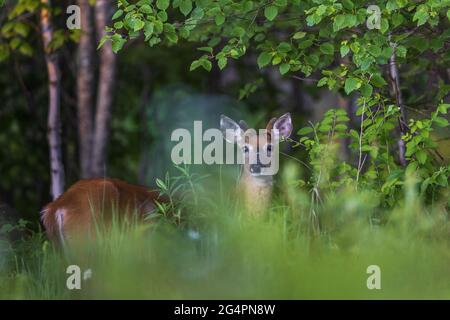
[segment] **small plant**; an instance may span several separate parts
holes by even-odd
[[[168,221],[177,225],[181,225],[187,221],[185,216],[187,211],[193,212],[195,207],[198,209],[199,205],[199,198],[202,193],[200,181],[207,176],[190,172],[188,165],[183,166],[175,165],[176,170],[181,174],[175,176],[171,176],[167,172],[163,181],[157,177],[156,182],[161,195],[167,197],[169,201],[164,203],[156,201],[157,208],[146,217],[147,220],[153,220],[163,217],[165,221]],[[195,210],[199,216],[199,210]],[[190,220],[194,220],[191,216]]]

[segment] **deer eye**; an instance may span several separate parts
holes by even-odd
[[[270,153],[271,151],[272,153],[273,148],[274,147],[270,144],[269,143],[266,147],[266,151]]]
[[[246,146],[242,146],[244,147],[242,148],[244,153],[248,153],[250,150],[249,146],[245,145]]]

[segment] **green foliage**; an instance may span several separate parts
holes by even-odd
[[[155,210],[148,215],[146,219],[150,221],[156,220],[157,221],[162,218],[167,222],[177,225],[182,226],[188,222],[185,216],[186,212],[195,212],[195,209],[199,209],[198,204],[198,197],[202,192],[200,181],[206,177],[189,171],[189,167],[185,166],[175,166],[178,175],[171,176],[167,173],[163,181],[157,177],[156,182],[156,186],[158,187],[160,195],[165,196],[168,200],[167,202],[157,201]],[[190,223],[194,222],[196,217],[192,216],[190,218]]]
[[[430,134],[434,126],[447,127],[449,123],[443,115],[448,107],[441,100],[450,90],[444,85],[431,98],[433,104],[439,106],[430,119],[410,120],[407,125],[407,133],[400,137],[398,124],[401,113],[395,96],[389,88],[389,77],[386,73],[386,65],[395,58],[398,65],[414,66],[415,72],[422,73],[429,68],[444,68],[450,62],[450,55],[444,44],[450,39],[448,14],[450,5],[447,1],[432,0],[416,3],[400,0],[376,1],[381,17],[367,10],[368,4],[363,1],[257,1],[179,1],[157,1],[156,5],[148,1],[135,2],[119,0],[117,10],[127,12],[121,19],[122,26],[108,30],[113,34],[127,39],[136,37],[143,24],[155,26],[151,32],[144,33],[146,41],[152,46],[160,42],[172,45],[182,39],[200,44],[199,50],[207,52],[192,62],[190,71],[200,68],[210,71],[216,62],[221,70],[226,68],[228,60],[241,58],[249,52],[256,53],[256,63],[260,69],[276,66],[281,75],[300,74],[302,78],[321,73],[317,86],[327,86],[329,90],[340,90],[349,95],[358,96],[358,113],[360,127],[356,129],[349,122],[349,116],[342,110],[332,110],[326,113],[324,119],[315,125],[299,130],[300,142],[307,150],[313,169],[311,184],[315,187],[337,187],[350,184],[379,191],[383,195],[386,204],[394,204],[401,189],[406,172],[416,172],[423,192],[446,187],[448,182],[448,168],[439,164],[436,146]],[[334,155],[344,139],[348,142],[350,157],[358,159],[357,163],[339,161]],[[397,159],[397,145],[400,138],[406,143],[407,167],[399,166]],[[240,92],[241,99],[256,90],[255,85],[248,83]],[[141,7],[145,4],[152,8],[143,13]],[[369,27],[368,22],[379,24],[379,28]],[[409,102],[421,101],[412,94]],[[434,57],[432,62],[425,55],[432,53]],[[143,22],[136,29],[135,19]],[[409,84],[411,79],[401,79]]]
[[[360,116],[360,127],[358,131],[347,126],[349,118],[346,112],[341,109],[332,109],[326,112],[322,121],[300,129],[298,133],[301,137],[295,146],[302,146],[307,150],[312,169],[312,175],[309,184],[311,188],[319,187],[323,190],[335,190],[345,186],[353,186],[379,193],[383,200],[384,204],[390,207],[396,204],[403,188],[406,174],[415,175],[417,185],[425,199],[434,199],[435,196],[440,197],[447,192],[450,166],[442,164],[442,158],[437,150],[437,145],[432,133],[436,127],[449,127],[448,121],[444,118],[450,105],[442,103],[429,119],[411,120],[409,125],[410,131],[402,138],[406,143],[406,157],[409,165],[403,169],[397,162],[391,150],[397,148],[397,140],[390,134],[396,127],[398,119],[399,108],[394,105],[379,108],[380,101],[359,98],[360,107],[356,114]],[[348,152],[356,157],[350,157],[350,162],[336,158],[343,151],[344,143],[349,146]],[[357,157],[358,163],[352,163],[351,159]]]
[[[11,54],[31,57],[35,52],[35,47],[34,42],[36,38],[36,30],[39,30],[39,26],[34,19],[34,16],[38,15],[41,5],[40,0],[18,0],[13,3],[5,5],[7,10],[6,21],[2,23],[0,30],[0,62],[6,60]],[[60,48],[66,43],[72,41],[78,41],[80,30],[67,30],[64,25],[64,29],[60,29],[54,30],[52,42],[49,45],[49,49],[56,50]],[[61,15],[61,9],[57,7],[51,9],[52,15],[57,16]]]
[[[445,117],[450,106],[449,104],[440,104],[435,112],[432,112],[430,119],[412,120],[411,118],[409,126],[411,130],[404,138],[406,142],[406,155],[410,162],[407,168],[407,172],[414,172],[419,177],[421,182],[420,187],[421,193],[424,194],[428,191],[428,195],[432,195],[448,188],[449,184],[450,166],[438,166],[442,158],[437,149],[438,145],[433,139],[432,133],[436,127],[445,128],[449,128],[449,123]]]
[[[441,41],[434,41],[434,50],[439,53],[450,33],[444,31],[448,25],[447,15],[449,4],[444,1],[431,0],[421,4],[408,3],[404,1],[376,1],[381,11],[381,29],[369,29],[365,25],[368,18],[367,3],[358,1],[345,1],[341,3],[330,1],[276,1],[272,2],[256,1],[183,1],[143,1],[134,2],[123,0],[119,0],[115,18],[121,18],[122,23],[109,30],[126,38],[135,38],[145,25],[151,26],[148,32],[144,32],[146,41],[152,46],[162,41],[172,45],[181,39],[207,44],[218,52],[207,57],[211,62],[216,61],[223,68],[225,58],[237,59],[246,54],[248,48],[255,48],[258,53],[258,64],[260,68],[268,66],[271,61],[273,65],[280,65],[280,74],[300,72],[308,76],[318,70],[327,70],[336,59],[335,52],[339,50],[341,57],[351,55],[345,64],[348,71],[337,84],[339,88],[351,78],[347,93],[357,89],[364,90],[366,95],[371,94],[367,86],[375,75],[380,76],[380,68],[394,52],[393,46],[397,47],[396,53],[399,58],[410,60],[418,59],[416,55],[407,56],[407,52],[418,50],[415,38],[426,36],[428,27],[441,26],[436,37]],[[355,87],[355,79],[360,79],[361,86]],[[442,56],[448,58],[448,53],[441,52]],[[198,64],[207,70],[206,63]],[[280,30],[282,35],[276,34],[275,30]],[[176,11],[183,13],[181,18]],[[379,78],[372,81],[380,83]],[[425,48],[418,48],[422,53]],[[393,36],[390,41],[388,35]]]

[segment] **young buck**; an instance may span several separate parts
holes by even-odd
[[[226,141],[232,143],[236,143],[241,151],[243,162],[242,171],[238,187],[238,194],[243,196],[246,209],[251,214],[261,214],[266,210],[271,200],[273,183],[273,176],[276,172],[278,168],[278,144],[280,138],[284,139],[289,137],[293,128],[290,114],[287,113],[278,118],[272,118],[268,123],[265,130],[261,134],[249,128],[245,122],[241,120],[239,124],[224,115],[221,116],[220,123],[221,130]]]
[[[126,219],[130,221],[141,221],[145,215],[155,209],[155,200],[161,203],[168,201],[161,197],[157,191],[151,191],[142,186],[134,185],[115,179],[98,178],[100,179],[87,179],[78,181],[56,200],[48,204],[42,211],[42,221],[45,227],[47,235],[49,239],[64,246],[67,241],[87,239],[95,235],[97,227],[110,224],[113,218],[122,221]]]

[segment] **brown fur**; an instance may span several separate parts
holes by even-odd
[[[42,220],[44,225],[49,239],[56,242],[79,237],[84,237],[88,235],[93,235],[96,221],[110,222],[113,213],[117,213],[119,219],[126,217],[131,218],[134,213],[138,214],[138,219],[142,218],[144,214],[148,213],[154,209],[155,205],[154,201],[165,202],[166,200],[160,197],[157,191],[151,191],[141,186],[129,184],[120,180],[114,179],[85,179],[77,182],[56,200],[48,204],[42,211]]]
[[[239,185],[238,192],[243,195],[247,211],[253,215],[259,215],[265,212],[271,203],[272,193],[273,175],[261,174],[257,168],[255,174],[252,174],[252,166],[249,160],[254,160],[264,152],[266,152],[267,145],[279,142],[273,140],[277,138],[272,136],[272,129],[276,129],[281,136],[285,138],[289,137],[292,131],[292,122],[289,112],[278,118],[271,118],[266,127],[266,132],[262,134],[258,134],[255,130],[245,132],[244,137],[244,141],[236,139],[241,148],[245,144],[246,144],[245,159],[243,167],[242,174]],[[233,120],[223,116],[221,119],[221,127],[224,129],[236,127]],[[239,135],[242,132],[237,131]],[[244,127],[240,124],[241,129]]]
[[[271,201],[273,176],[252,176],[249,167],[249,157],[247,156],[244,162],[241,177],[239,183],[238,192],[243,196],[246,209],[251,215],[260,215],[267,209]],[[253,134],[251,135],[247,134],[247,139],[245,142],[253,148],[250,152],[256,152],[256,150],[262,150],[265,145],[271,142],[271,138],[269,133],[265,134]],[[272,118],[269,122],[266,128],[267,130],[271,130],[276,118]]]
[[[253,216],[263,214],[270,204],[272,195],[272,176],[263,178],[257,177],[253,177],[245,170],[244,170],[241,177],[238,188],[238,193],[244,197],[244,201],[246,210],[248,212]],[[261,181],[256,180],[260,179]]]

